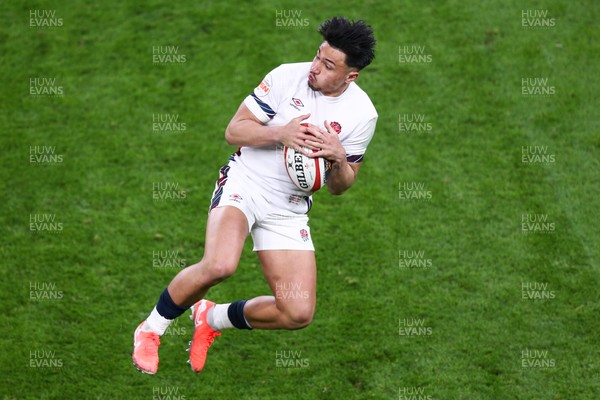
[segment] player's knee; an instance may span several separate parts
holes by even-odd
[[[237,263],[226,261],[228,260],[207,260],[204,266],[205,270],[209,277],[212,282],[217,283],[224,280],[233,275],[237,267]]]
[[[286,321],[286,325],[287,329],[301,329],[307,327],[312,322],[314,313],[314,307],[311,305],[305,305],[303,306],[298,306],[290,308],[285,311]]]

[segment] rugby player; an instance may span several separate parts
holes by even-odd
[[[208,350],[215,338],[225,329],[302,329],[311,323],[316,303],[316,260],[307,216],[312,204],[311,196],[295,186],[287,174],[283,159],[283,146],[289,146],[311,157],[323,157],[333,164],[327,183],[329,193],[339,196],[353,185],[374,132],[378,115],[369,97],[355,82],[361,72],[374,58],[375,41],[372,29],[362,21],[351,21],[341,17],[335,17],[324,22],[319,29],[323,39],[312,62],[284,64],[272,70],[242,103],[226,128],[226,143],[240,147],[220,171],[209,209],[204,254],[201,261],[180,271],[161,294],[156,307],[134,332],[133,364],[142,372],[153,374],[158,371],[160,339],[172,321],[191,307],[195,327],[190,347],[189,361],[194,372],[200,372],[204,367]],[[254,247],[272,294],[218,305],[205,299],[208,289],[235,273],[248,233],[252,236]]]

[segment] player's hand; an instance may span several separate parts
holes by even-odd
[[[346,153],[337,133],[331,126],[329,122],[326,119],[325,126],[328,132],[324,133],[321,131],[311,132],[313,137],[305,140],[305,144],[309,147],[318,150],[317,152],[311,152],[301,151],[306,155],[313,158],[318,157],[322,157],[334,163],[339,163],[346,160]]]
[[[310,117],[311,114],[306,114],[298,117],[294,118],[279,130],[279,141],[284,145],[294,149],[294,150],[303,152],[302,147],[307,145],[307,139],[314,139],[314,135],[322,132],[317,126],[302,122]],[[311,148],[317,149],[315,146]]]

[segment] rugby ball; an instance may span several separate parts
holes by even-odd
[[[327,160],[321,157],[313,158],[306,156],[302,153],[286,146],[284,148],[284,161],[288,175],[293,183],[301,190],[305,192],[310,193],[317,191],[325,185],[331,171],[331,163]],[[318,150],[312,150],[305,148],[306,150],[315,152]]]

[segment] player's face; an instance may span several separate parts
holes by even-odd
[[[325,40],[320,46],[314,59],[313,60],[308,78],[308,84],[311,89],[319,91],[328,96],[338,96],[346,89],[348,85],[358,77],[358,71],[354,68],[348,67],[345,63],[346,55],[341,51],[329,45]]]

